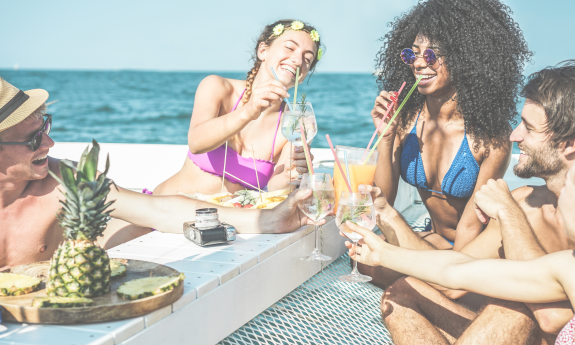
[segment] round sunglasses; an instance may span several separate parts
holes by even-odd
[[[415,54],[413,50],[409,48],[404,48],[401,53],[401,59],[405,64],[410,65],[414,63],[419,57],[423,57],[427,64],[428,65],[432,65],[436,63],[439,56],[443,56],[435,53],[432,49],[428,49],[424,50],[423,54],[419,56]]]
[[[49,135],[52,125],[52,115],[46,114],[45,116],[47,117],[43,123],[42,127],[40,129],[34,136],[31,141],[25,142],[0,142],[0,145],[25,145],[29,146],[32,151],[36,151],[40,147],[42,142],[43,134]]]

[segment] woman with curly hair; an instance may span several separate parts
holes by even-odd
[[[189,152],[181,170],[153,190],[155,195],[199,192],[205,194],[219,193],[222,189],[222,177],[225,173],[223,189],[232,193],[245,188],[253,189],[259,185],[274,190],[287,188],[290,176],[283,164],[275,166],[279,162],[285,162],[290,153],[287,141],[278,130],[283,106],[282,99],[290,97],[287,90],[295,86],[297,67],[300,71],[299,83],[303,82],[308,75],[313,72],[321,55],[319,34],[313,26],[296,20],[280,20],[266,26],[256,42],[254,57],[255,65],[249,72],[246,80],[235,80],[214,75],[206,77],[200,84],[197,89],[188,137]],[[303,147],[296,147],[292,156],[296,170],[300,173],[308,172]],[[279,81],[275,80],[271,68],[277,74]]]
[[[383,45],[377,56],[378,84],[382,90],[391,90],[398,87],[404,81],[412,85],[419,76],[423,78],[414,92],[378,146],[379,158],[375,181],[391,202],[395,201],[400,176],[408,183],[416,187],[430,215],[430,219],[420,242],[401,246],[425,249],[431,244],[434,248],[459,250],[479,234],[484,227],[475,215],[470,200],[474,193],[489,179],[502,178],[509,164],[512,146],[508,137],[517,114],[516,105],[524,67],[532,55],[518,25],[511,17],[510,9],[497,0],[424,0],[390,24],[391,29],[382,39]],[[377,128],[396,93],[382,91],[377,98],[371,114]],[[403,101],[404,92],[394,106]]]

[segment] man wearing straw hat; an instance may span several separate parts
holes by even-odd
[[[53,253],[63,238],[63,230],[58,223],[56,215],[60,207],[59,201],[62,197],[57,181],[48,174],[49,169],[60,176],[58,160],[48,156],[49,150],[55,143],[49,136],[53,117],[46,112],[47,91],[39,89],[22,91],[0,78],[0,271],[13,266],[50,259]],[[291,195],[281,204],[272,210],[246,210],[226,208],[181,196],[153,196],[133,192],[119,187],[112,188],[108,196],[108,200],[116,200],[111,216],[117,219],[112,220],[99,242],[103,247],[108,248],[149,232],[153,228],[168,232],[181,233],[184,222],[189,221],[194,209],[205,207],[218,208],[221,220],[233,224],[239,232],[266,233],[288,232],[313,222],[298,211],[297,202],[311,196],[311,191],[300,191]],[[126,227],[124,221],[134,224]]]

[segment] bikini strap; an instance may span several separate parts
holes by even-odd
[[[232,110],[232,112],[235,111],[243,97],[244,93],[245,95],[246,89],[247,88],[245,88],[242,93],[240,97],[236,103]]]
[[[417,116],[415,126],[416,126],[420,115],[423,109],[423,106],[420,110],[420,111]]]
[[[282,101],[281,105],[280,106],[280,110],[277,123],[273,141],[272,144],[272,149],[270,159],[270,161],[273,161],[274,150],[275,148],[275,143],[279,127],[283,111],[285,107],[285,102]]]

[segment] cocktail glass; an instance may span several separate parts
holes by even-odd
[[[358,186],[362,184],[369,185],[373,185],[378,157],[379,151],[375,150],[367,162],[363,164],[365,148],[357,148],[337,145],[336,148],[336,154],[343,168],[345,169],[345,158],[344,151],[347,155],[347,161],[349,172],[352,191],[356,193],[358,192]],[[347,190],[347,185],[341,172],[336,165],[334,168],[334,186],[336,198],[336,210],[337,208],[342,191]]]
[[[376,224],[375,212],[372,199],[369,193],[351,193],[347,190],[343,190],[341,194],[336,216],[336,225],[342,232],[345,236],[352,240],[354,246],[357,246],[357,242],[363,237],[347,228],[345,222],[350,221],[360,226],[369,230],[373,230]],[[372,280],[371,277],[360,274],[357,268],[357,261],[354,261],[354,268],[350,274],[338,277],[340,280],[346,282],[368,282]]]
[[[305,173],[301,179],[300,190],[311,189],[313,193],[311,197],[298,203],[299,209],[315,223],[315,250],[308,256],[302,257],[301,260],[318,261],[330,261],[332,258],[321,253],[320,244],[320,235],[321,227],[317,223],[324,218],[334,210],[335,202],[335,197],[332,179],[330,175],[323,173],[311,174]]]
[[[309,101],[304,103],[296,103],[292,113],[289,108],[285,105],[281,123],[281,130],[282,134],[290,143],[290,163],[292,160],[292,156],[293,146],[298,146],[302,147],[303,145],[301,138],[300,124],[303,125],[307,142],[308,145],[316,135],[318,130],[315,116],[312,105]],[[289,183],[299,185],[301,180],[301,175],[298,175],[296,179]],[[290,168],[290,182],[291,180],[291,170]]]

